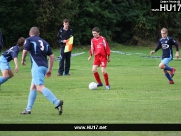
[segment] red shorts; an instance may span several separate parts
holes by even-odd
[[[94,59],[93,65],[97,65],[102,67],[106,67],[107,65],[107,56],[104,56],[96,55]]]

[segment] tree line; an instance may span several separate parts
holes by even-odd
[[[93,27],[99,27],[101,31],[101,35],[105,37],[111,42],[124,43],[129,44],[138,45],[140,40],[146,40],[150,41],[157,42],[160,37],[160,29],[164,27],[168,28],[169,34],[178,41],[181,41],[181,29],[180,25],[181,19],[181,12],[151,12],[151,4],[150,0],[82,0],[25,0],[3,0],[0,5],[0,13],[1,19],[0,28],[3,33],[4,43],[5,47],[9,47],[16,43],[17,39],[22,36],[27,38],[29,35],[29,29],[33,26],[37,26],[40,30],[42,38],[46,39],[53,48],[58,48],[59,46],[56,42],[56,36],[58,31],[62,26],[62,22],[64,18],[70,19],[70,26],[73,30],[75,39],[74,46],[81,45],[90,45],[90,40],[92,37],[92,33],[91,31]],[[148,43],[140,43],[145,45]]]

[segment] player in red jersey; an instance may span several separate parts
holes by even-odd
[[[101,70],[103,74],[106,86],[106,90],[110,90],[110,86],[109,82],[108,73],[106,71],[107,62],[110,62],[110,49],[109,45],[107,41],[104,37],[100,35],[100,31],[98,27],[94,27],[92,30],[93,38],[92,37],[91,41],[90,56],[88,57],[88,61],[90,61],[92,57],[92,55],[96,56],[94,58],[93,64],[92,71],[96,80],[98,84],[97,85],[98,87],[103,86],[103,84],[100,78],[99,74],[97,70],[100,65],[101,69]]]

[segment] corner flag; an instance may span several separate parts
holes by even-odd
[[[72,50],[74,37],[72,36],[66,41],[66,45],[64,51],[64,52],[68,52]]]

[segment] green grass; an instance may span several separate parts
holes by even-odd
[[[53,92],[57,98],[64,100],[63,113],[60,117],[58,111],[54,109],[54,105],[50,102],[42,95],[38,93],[31,115],[20,115],[19,113],[26,108],[31,80],[30,65],[29,57],[27,57],[26,66],[21,66],[20,62],[21,52],[19,55],[19,72],[14,74],[15,76],[1,86],[0,97],[0,124],[29,124],[33,123],[38,124],[38,123],[45,124],[56,123],[60,124],[75,123],[90,123],[94,124],[99,123],[105,124],[114,123],[122,124],[126,123],[180,123],[181,121],[180,115],[181,109],[181,98],[180,93],[181,79],[179,76],[181,72],[180,59],[174,60],[168,66],[173,66],[177,69],[176,74],[174,77],[175,85],[169,85],[167,80],[164,76],[163,72],[157,67],[161,60],[158,58],[147,58],[141,56],[150,56],[149,52],[154,49],[150,47],[137,47],[120,45],[117,47],[113,47],[110,49],[124,52],[128,55],[123,54],[111,53],[111,61],[108,65],[107,70],[111,87],[109,91],[105,90],[105,86],[93,91],[88,89],[88,84],[95,80],[91,71],[93,58],[90,62],[86,60],[90,54],[87,48],[74,48],[73,53],[86,52],[82,55],[72,57],[71,62],[70,76],[63,76],[61,77],[57,76],[58,66],[58,61],[55,61],[52,76],[45,79],[45,86]],[[120,131],[112,132],[108,132],[103,132],[0,132],[0,136],[18,136],[22,135],[33,136],[55,136],[59,135],[76,136],[102,136],[108,135],[115,136],[119,135],[138,136],[153,136],[157,135],[162,136],[176,136],[181,135],[181,132],[118,132]],[[152,56],[161,56],[162,51],[160,50]],[[59,56],[59,50],[54,50],[55,56]],[[13,70],[15,65],[12,61],[10,64]],[[99,71],[101,78],[104,84],[104,80],[99,68]]]

